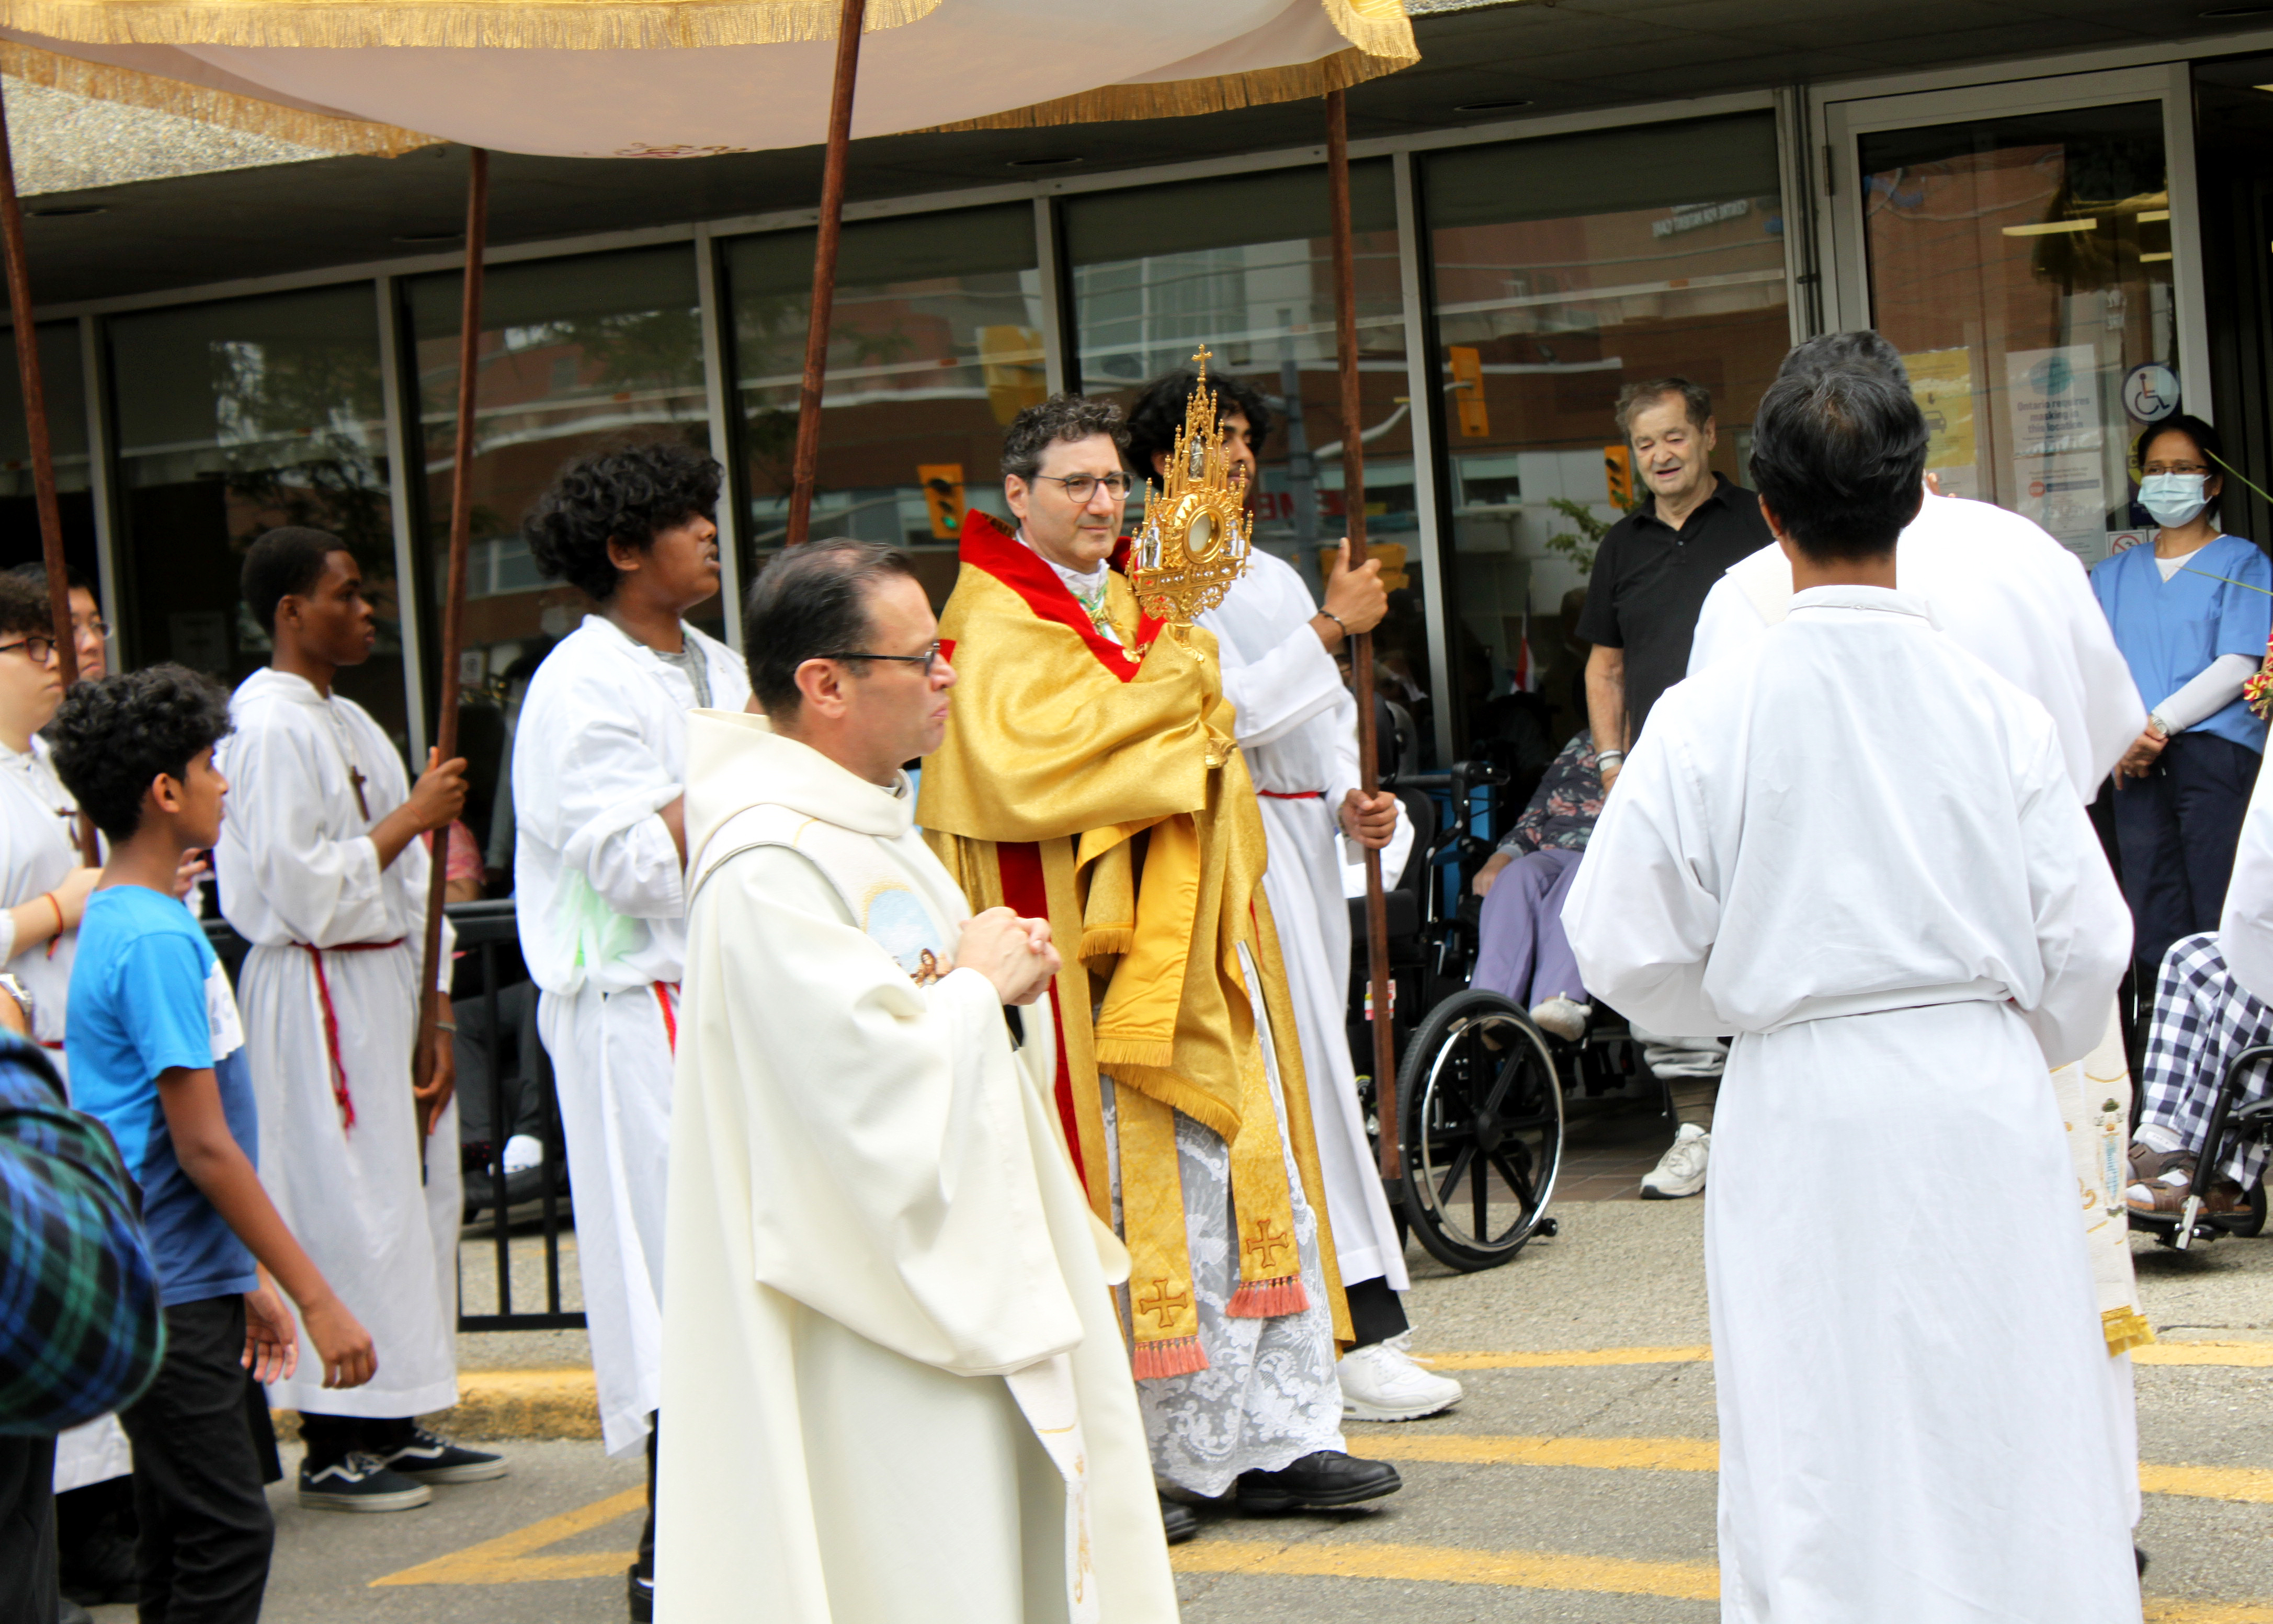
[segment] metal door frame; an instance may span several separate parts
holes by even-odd
[[[1823,162],[1818,244],[1823,276],[1825,322],[1832,331],[1872,326],[1858,147],[1863,133],[1957,123],[1975,118],[2154,101],[2162,108],[2170,197],[2175,314],[2186,409],[2208,421],[2213,419],[2210,351],[2206,325],[2189,63],[2176,61],[2137,68],[2022,78],[1944,88],[1904,89],[1897,79],[1816,88],[1811,122]]]

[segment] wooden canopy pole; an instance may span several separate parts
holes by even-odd
[[[865,0],[842,0],[829,121],[827,137],[815,261],[793,461],[793,482],[785,540],[787,546],[801,545],[808,538],[821,440],[822,394],[825,375],[859,46],[865,17]]]
[[[1341,415],[1344,429],[1341,454],[1350,569],[1362,568],[1367,558],[1361,386],[1357,349],[1354,248],[1345,93],[1339,89],[1327,93],[1328,172]],[[1395,1185],[1403,1174],[1397,1097],[1396,1056],[1392,1019],[1386,911],[1380,852],[1365,849],[1367,936],[1380,1169],[1384,1181]],[[1369,798],[1379,791],[1372,638],[1369,631],[1351,637],[1358,713],[1361,789]]]
[[[5,274],[25,411],[43,560],[53,620],[56,652],[63,688],[67,691],[78,681],[79,673],[52,451],[19,197],[14,179],[4,100],[0,100],[0,245],[4,247]],[[81,861],[90,867],[101,862],[95,829],[90,817],[82,812],[78,821]]]
[[[444,598],[435,748],[442,762],[456,756],[464,605],[471,526],[471,478],[487,214],[489,153],[475,147],[470,152],[449,552]],[[414,1053],[414,1086],[417,1094],[421,1147],[444,1103],[431,1093],[434,1039],[439,1020],[441,935],[446,904],[450,830],[447,824],[435,831],[422,959],[418,1034]]]

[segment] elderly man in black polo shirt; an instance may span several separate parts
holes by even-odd
[[[1712,470],[1709,460],[1717,439],[1710,392],[1686,379],[1669,377],[1626,386],[1617,404],[1617,423],[1632,446],[1634,471],[1649,495],[1607,533],[1598,553],[1576,635],[1592,645],[1585,672],[1589,718],[1605,790],[1614,785],[1624,759],[1661,692],[1685,675],[1692,635],[1706,596],[1728,568],[1772,540],[1754,493]],[[1679,1104],[1684,1120],[1673,1144],[1642,1184],[1643,1199],[1676,1199],[1702,1192],[1709,1149],[1710,1086]],[[1718,1078],[1722,1048],[1713,1037],[1656,1037],[1639,1034],[1653,1071],[1669,1078]]]

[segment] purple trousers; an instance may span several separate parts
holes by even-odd
[[[1480,951],[1471,985],[1499,992],[1528,1010],[1558,995],[1581,1003],[1588,1000],[1562,923],[1563,908],[1584,853],[1550,847],[1519,857],[1502,870],[1482,903],[1480,925]]]

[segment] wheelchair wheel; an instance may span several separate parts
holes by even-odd
[[[1432,1010],[1407,1046],[1399,1080],[1399,1111],[1406,1169],[1404,1207],[1413,1229],[1430,1254],[1457,1270],[1474,1272],[1506,1263],[1542,1227],[1561,1159],[1564,1126],[1562,1093],[1554,1059],[1544,1040],[1519,1005],[1497,993],[1472,989],[1457,994]]]

